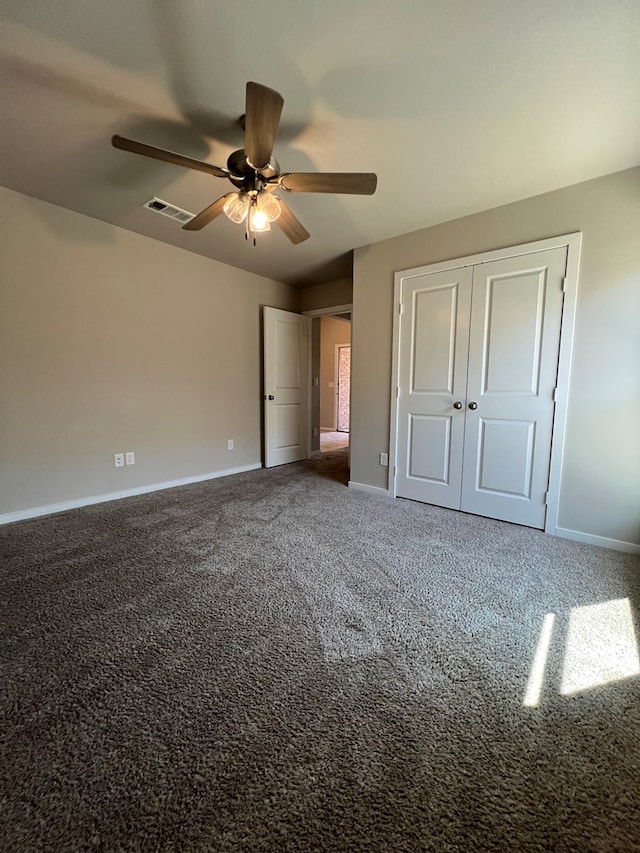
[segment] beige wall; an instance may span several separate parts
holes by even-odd
[[[345,279],[337,281],[305,288],[300,291],[300,311],[302,312],[351,304],[353,293],[353,285],[351,279]]]
[[[0,313],[1,381],[0,514],[261,463],[261,305],[299,310],[298,290],[19,194],[1,188],[3,271]],[[115,470],[112,454],[132,450],[136,453],[136,466]],[[227,451],[227,439],[234,439],[235,451]]]
[[[335,370],[336,346],[340,344],[349,344],[351,335],[351,325],[348,321],[330,317],[320,317],[320,393],[319,397],[320,409],[320,427],[335,429],[336,403]],[[330,387],[332,383],[335,387]]]
[[[569,530],[628,543],[640,543],[640,330],[640,168],[632,169],[357,249],[354,260],[351,481],[387,489],[387,469],[378,465],[378,454],[389,446],[393,281],[395,271],[582,230],[583,240],[564,466],[560,498],[559,526]]]

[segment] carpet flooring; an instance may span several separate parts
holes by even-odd
[[[6,853],[38,851],[347,851],[351,853],[487,851],[629,853],[640,850],[640,684],[637,661],[640,562],[637,557],[546,536],[538,531],[410,502],[347,490],[346,450],[314,459],[14,524],[2,529],[2,647],[0,845]]]

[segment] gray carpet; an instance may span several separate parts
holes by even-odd
[[[314,461],[264,470],[11,525],[1,530],[3,667],[0,843],[5,851],[424,851],[608,851],[640,851],[640,679],[632,673],[605,684],[590,683],[571,695],[561,695],[573,609],[629,599],[635,624],[621,628],[638,636],[640,562],[635,557],[553,538],[524,528],[404,501],[395,502],[346,489],[346,456],[339,452]],[[544,615],[552,612],[557,618],[538,706],[525,708],[523,701]]]

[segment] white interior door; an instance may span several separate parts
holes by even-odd
[[[551,448],[567,251],[566,246],[445,271],[417,274],[401,279],[398,367],[396,495],[539,528],[544,528]]]
[[[308,440],[309,424],[309,345],[310,319],[301,315],[265,306],[263,319],[264,327],[265,467],[271,467],[304,459],[309,456]]]
[[[465,511],[544,529],[549,470],[563,298],[562,286],[566,264],[566,248],[555,249],[474,266],[470,338],[461,508]]]
[[[401,300],[401,327],[399,361],[396,492],[398,496],[458,509],[460,505],[468,352],[468,327],[471,299],[472,267],[415,276],[403,281]]]

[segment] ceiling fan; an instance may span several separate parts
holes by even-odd
[[[293,244],[299,244],[311,236],[281,197],[274,194],[278,190],[290,192],[358,194],[371,195],[376,191],[377,177],[374,173],[284,173],[272,153],[284,102],[282,96],[274,90],[252,81],[246,84],[246,109],[244,117],[244,148],[231,152],[225,168],[117,135],[111,138],[114,147],[229,180],[238,189],[220,197],[183,226],[184,230],[199,230],[223,213],[233,222],[245,224],[245,237],[256,243],[255,234],[270,230],[270,222],[275,222]]]

